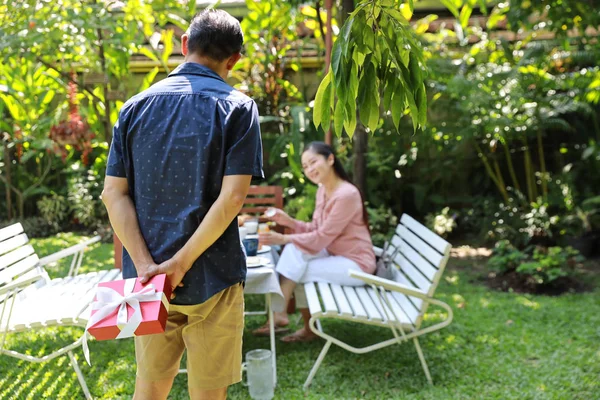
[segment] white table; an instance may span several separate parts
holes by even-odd
[[[244,293],[247,294],[264,294],[265,298],[266,306],[264,311],[245,311],[244,316],[263,315],[268,315],[270,332],[270,343],[272,355],[273,377],[273,381],[276,386],[277,381],[276,360],[275,331],[273,315],[273,311],[279,312],[285,309],[284,297],[279,285],[279,280],[274,268],[273,260],[275,256],[271,252],[258,255],[269,259],[269,264],[265,266],[252,268],[248,268]],[[187,373],[187,369],[180,369],[178,373]]]
[[[269,258],[270,264],[266,266],[253,268],[248,268],[247,273],[246,283],[244,291],[245,294],[265,294],[266,307],[264,311],[246,311],[244,315],[268,315],[270,335],[270,343],[272,355],[273,375],[273,383],[277,384],[276,361],[275,329],[274,324],[273,311],[279,312],[284,311],[285,307],[284,298],[280,288],[278,277],[274,270],[273,257],[273,253],[265,253],[258,256]]]

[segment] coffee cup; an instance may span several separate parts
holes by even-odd
[[[247,235],[242,241],[242,243],[245,249],[247,257],[248,256],[255,256],[257,255],[259,240],[257,235]]]

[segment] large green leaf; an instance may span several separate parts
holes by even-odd
[[[401,118],[404,113],[405,107],[405,98],[404,93],[405,89],[402,87],[397,87],[394,93],[391,107],[392,119],[396,129],[399,129],[399,125]]]
[[[317,91],[314,104],[313,117],[313,121],[316,127],[318,127],[322,124],[329,124],[330,115],[331,85],[331,79],[332,75],[331,69],[321,82]],[[323,100],[330,99],[327,101]]]
[[[334,119],[334,129],[337,136],[341,136],[343,131],[343,126],[345,114],[344,111],[344,107],[343,105],[338,103],[335,108]]]

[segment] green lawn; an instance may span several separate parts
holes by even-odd
[[[455,313],[454,321],[448,328],[423,338],[421,343],[435,386],[427,384],[414,348],[410,343],[362,355],[355,355],[333,346],[321,367],[306,397],[301,387],[323,343],[297,344],[277,343],[278,380],[276,398],[291,399],[600,399],[600,291],[556,297],[546,297],[494,292],[474,281],[483,261],[453,259],[438,292],[438,297],[452,305]],[[84,398],[77,379],[65,356],[40,366],[0,355],[0,399],[75,399]],[[135,377],[134,348],[132,339],[90,343],[93,367],[85,366],[80,349],[77,353],[91,391],[97,399],[128,399],[132,396]],[[48,329],[44,331],[8,336],[8,348],[37,355],[56,346],[65,344],[82,334],[80,329]],[[371,343],[390,337],[388,331],[379,328],[334,321],[325,325],[326,329],[354,344]],[[84,271],[111,267],[113,260],[111,245],[103,244],[94,246],[84,262]],[[76,235],[64,234],[55,238],[32,241],[41,257],[81,239]],[[264,321],[261,317],[247,318],[247,332],[244,339],[244,351],[257,348],[269,348],[268,338],[256,338],[247,333]],[[175,381],[171,399],[186,399],[186,377],[180,374]],[[229,399],[249,399],[246,388],[239,384],[229,388]],[[262,305],[260,296],[247,296],[247,308],[258,308]],[[589,279],[599,283],[598,276],[600,271],[588,272]],[[435,308],[430,308],[429,321],[438,318]],[[64,271],[68,266],[62,265],[57,268]]]

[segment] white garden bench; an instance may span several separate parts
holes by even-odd
[[[85,328],[90,312],[90,304],[93,299],[95,286],[100,282],[113,280],[119,277],[121,271],[117,269],[78,274],[86,247],[101,240],[98,236],[43,258],[39,259],[24,232],[22,225],[19,223],[0,230],[0,353],[6,355],[27,361],[40,363],[67,354],[74,369],[87,399],[92,398],[72,351],[82,344],[82,337],[67,346],[41,357],[36,357],[5,349],[7,334],[14,334],[27,331],[55,326],[77,326]],[[68,276],[51,280],[44,267],[68,256],[73,256]]]
[[[310,327],[315,334],[325,339],[326,343],[312,368],[304,385],[305,390],[309,386],[332,343],[359,355],[412,339],[428,382],[433,383],[417,337],[438,330],[450,324],[453,317],[452,309],[445,303],[432,297],[440,280],[449,257],[451,245],[443,239],[409,216],[404,213],[387,250],[388,254],[393,255],[396,268],[394,281],[361,272],[350,272],[350,276],[363,280],[366,285],[361,287],[345,286],[320,282],[304,284],[305,299],[298,299],[300,304],[306,301],[311,314]],[[391,339],[361,348],[354,347],[324,332],[319,322],[324,319],[337,319],[389,328],[393,335]],[[446,311],[447,315],[444,321],[422,328],[423,318],[429,304],[440,306]],[[376,254],[381,255],[383,250],[375,247]]]

